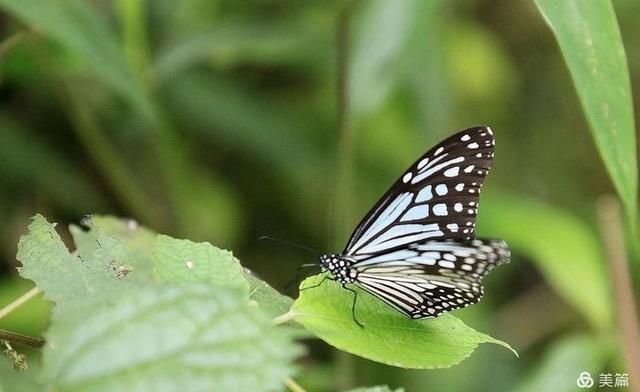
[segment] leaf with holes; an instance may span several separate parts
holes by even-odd
[[[58,305],[76,298],[82,298],[90,295],[107,287],[118,284],[118,280],[110,264],[103,257],[102,262],[97,258],[91,257],[82,258],[75,254],[71,254],[55,229],[55,224],[48,223],[42,215],[36,215],[28,228],[29,233],[21,237],[18,246],[17,258],[22,264],[18,271],[22,277],[34,281],[44,293],[46,298],[52,300]]]
[[[156,235],[153,231],[139,225],[134,220],[117,218],[112,216],[93,215],[84,219],[82,223],[84,227],[71,224],[69,230],[76,246],[76,253],[84,262],[99,259],[101,263],[109,264],[120,276],[126,275],[128,280],[144,281],[146,282],[154,280],[153,271],[153,262],[152,253]]]

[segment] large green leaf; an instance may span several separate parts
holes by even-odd
[[[244,296],[236,290],[210,287],[202,284],[193,284],[188,286],[149,286],[133,287],[117,292],[107,292],[76,302],[74,307],[58,314],[48,334],[44,355],[44,380],[52,390],[77,391],[127,391],[152,389],[158,391],[218,390],[223,391],[267,391],[278,390],[284,377],[292,374],[291,362],[301,351],[292,343],[290,333],[286,328],[270,326],[270,320],[259,309],[248,307]]]
[[[118,45],[115,32],[111,30],[106,22],[89,2],[77,0],[54,1],[22,0],[0,0],[0,6],[13,15],[43,34],[55,40],[71,53],[86,63],[101,81],[130,102],[144,115],[150,120],[153,116],[150,102],[144,93],[141,83],[129,67],[122,51]]]
[[[480,343],[495,343],[511,349],[508,344],[472,329],[450,314],[445,314],[435,319],[419,321],[409,319],[381,301],[358,289],[356,317],[364,325],[363,329],[354,322],[351,311],[353,295],[333,281],[327,281],[320,286],[303,291],[292,307],[293,318],[326,342],[342,350],[385,364],[407,368],[446,368],[458,363],[470,355]],[[307,279],[302,283],[301,288],[318,284],[323,278],[319,275]]]
[[[630,82],[625,52],[614,10],[610,1],[606,0],[591,1],[573,0],[558,1],[554,0],[536,0],[536,4],[555,35],[567,63],[599,151],[616,188],[625,207],[629,221],[635,230],[637,199],[637,169],[636,144],[633,109]]]
[[[516,255],[520,253],[528,255],[545,277],[547,282],[568,302],[584,315],[595,327],[607,329],[613,321],[611,292],[603,258],[603,253],[596,235],[584,222],[567,212],[523,196],[513,196],[506,193],[494,194],[484,194],[477,233],[503,238],[513,248],[512,253]]]

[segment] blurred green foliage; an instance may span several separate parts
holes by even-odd
[[[86,213],[107,213],[130,217],[157,231],[194,240],[206,240],[235,252],[246,266],[280,289],[309,256],[293,249],[256,240],[263,233],[329,251],[345,241],[348,233],[397,175],[429,146],[458,129],[477,124],[491,124],[497,139],[497,154],[479,213],[479,235],[502,237],[513,246],[513,262],[494,271],[487,280],[487,295],[479,305],[454,313],[464,321],[513,344],[522,357],[519,361],[503,350],[480,348],[468,361],[448,370],[408,371],[338,355],[327,346],[311,343],[307,369],[298,382],[321,390],[380,384],[420,390],[544,390],[554,378],[573,388],[578,371],[623,371],[609,274],[599,236],[595,204],[600,195],[620,191],[629,222],[636,221],[637,178],[631,100],[613,10],[605,0],[578,14],[589,19],[572,20],[593,33],[593,46],[614,52],[595,82],[585,71],[578,40],[569,28],[575,7],[558,10],[549,1],[353,1],[290,2],[217,0],[87,1],[1,0],[3,41],[0,45],[1,106],[0,111],[0,252],[3,262],[0,306],[29,288],[16,278],[15,244],[36,211],[62,222],[79,222]],[[627,52],[631,86],[640,79],[640,34],[636,20],[640,4],[629,0],[614,2],[620,30]],[[0,328],[37,335],[46,325],[48,305],[37,298],[0,322]],[[338,43],[347,47],[346,100],[338,99]],[[589,107],[601,108],[603,96],[613,100],[609,119]],[[558,36],[564,57],[538,6]],[[640,283],[640,268],[635,268],[634,281]],[[342,126],[337,115],[345,111]]]

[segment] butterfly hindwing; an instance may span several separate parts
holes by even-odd
[[[443,312],[467,306],[479,301],[483,294],[482,277],[495,266],[509,261],[510,253],[505,241],[476,239],[467,241],[431,241],[412,245],[406,248],[379,255],[351,265],[357,272],[357,285],[385,302],[409,317],[416,319],[437,316]]]
[[[474,238],[475,234],[474,230],[480,189],[492,163],[495,142],[492,131],[487,127],[475,127],[460,132],[446,139],[419,158],[391,187],[359,224],[350,239],[343,253],[360,260],[414,243],[442,239],[468,240]]]

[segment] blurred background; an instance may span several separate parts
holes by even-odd
[[[341,250],[356,223],[404,169],[433,144],[463,128],[483,124],[491,125],[497,140],[496,160],[484,188],[479,216],[478,235],[505,238],[513,248],[512,262],[493,271],[486,280],[486,296],[480,304],[454,313],[474,328],[509,342],[520,354],[520,360],[498,346],[484,345],[461,364],[450,369],[418,371],[393,368],[340,353],[320,341],[309,341],[310,354],[300,361],[304,371],[296,380],[310,390],[334,390],[360,385],[387,384],[413,391],[510,391],[575,390],[580,371],[627,373],[615,319],[610,273],[605,260],[597,214],[598,198],[614,191],[595,146],[557,42],[532,1],[328,1],[308,2],[197,0],[25,2],[0,1],[0,306],[28,291],[31,283],[17,278],[16,243],[36,211],[61,224],[60,230],[91,212],[129,217],[157,231],[230,249],[244,264],[281,291],[295,275],[297,266],[317,257],[284,245],[257,239],[264,234],[318,249],[318,254]],[[623,0],[615,2],[633,84],[640,82],[640,2]],[[0,322],[0,328],[40,336],[46,328],[49,305],[37,298]],[[630,374],[630,381],[640,383],[640,374]]]

